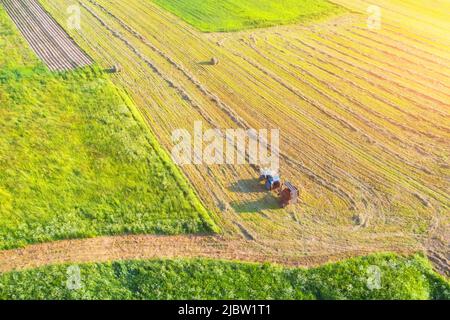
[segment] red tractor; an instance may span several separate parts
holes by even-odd
[[[285,182],[280,191],[280,204],[282,208],[284,208],[290,205],[296,204],[298,201],[299,193],[298,189],[289,182]]]

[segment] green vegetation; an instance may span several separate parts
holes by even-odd
[[[349,260],[309,270],[299,269],[289,269],[267,264],[248,264],[231,262],[204,260],[182,261],[140,261],[79,265],[79,278],[73,266],[62,265],[21,272],[13,272],[0,275],[0,299],[7,299],[450,299],[450,283],[434,272],[426,259],[418,255],[407,258],[389,254],[383,254]],[[373,279],[373,270],[381,271],[380,288]],[[67,285],[72,288],[78,290],[68,290]]]
[[[96,67],[69,73],[53,74],[37,60],[4,11],[0,9],[0,249],[59,239],[86,237],[107,234],[138,233],[164,233],[168,234],[206,232],[217,231],[216,227],[184,178],[142,124],[135,107],[126,95],[113,85],[104,73]]]
[[[223,0],[219,1],[213,0],[152,0],[157,4],[176,15],[200,30],[206,32],[222,32],[242,30],[252,28],[267,27],[271,26],[309,21],[318,19],[343,12],[344,8],[324,0],[284,0],[280,1],[266,0]]]

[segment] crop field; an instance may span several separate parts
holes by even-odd
[[[280,1],[264,0],[249,0],[245,1],[233,0],[224,0],[220,1],[210,0],[154,0],[155,3],[175,14],[187,22],[193,25],[201,31],[212,32],[234,31],[251,28],[266,27],[292,23],[303,22],[310,20],[315,20],[329,16],[337,13],[344,12],[344,8],[331,3],[325,0],[311,0],[307,1],[287,0]]]
[[[450,29],[450,1],[438,0],[428,3],[411,0],[378,0],[375,6],[367,0],[259,0],[144,0],[0,0],[0,225],[0,299],[449,299],[450,189]],[[280,173],[283,181],[290,181],[300,189],[300,202],[281,209],[276,192],[265,192],[257,165],[205,164],[177,165],[169,155],[176,144],[173,134],[182,128],[195,136],[195,123],[201,123],[203,129],[280,130]],[[71,290],[67,271],[80,267],[82,286]],[[378,289],[371,288],[374,268],[378,274]],[[78,21],[78,28],[68,22]]]
[[[380,1],[383,10],[382,30],[371,30],[367,24],[367,1],[334,1],[350,8],[319,22],[226,33],[201,33],[206,28],[191,20],[193,14],[176,1],[128,1],[80,0],[82,22],[80,30],[67,30],[77,43],[104,68],[119,64],[123,71],[112,76],[115,83],[126,88],[136,103],[149,126],[167,151],[173,148],[172,131],[182,128],[193,132],[193,121],[202,121],[205,128],[281,129],[281,175],[302,189],[300,204],[281,210],[274,195],[263,193],[257,179],[259,173],[250,166],[216,165],[212,166],[190,165],[182,168],[206,206],[216,213],[225,238],[244,238],[259,252],[280,252],[287,257],[372,252],[382,250],[409,251],[426,250],[437,265],[448,271],[449,185],[450,93],[448,89],[450,78],[450,38],[437,27],[407,28],[416,18],[424,26],[431,18],[416,13],[426,6],[409,0],[400,13],[395,5],[400,1]],[[65,10],[73,1],[40,0],[44,7],[64,26]],[[208,21],[209,31],[224,28],[207,19],[208,10],[195,11],[196,20]],[[436,17],[445,22],[443,10],[432,10]],[[206,63],[214,56],[221,62],[214,66]],[[166,11],[167,5],[177,9]],[[445,9],[449,4],[439,1]],[[246,24],[235,28],[250,27]]]
[[[218,230],[186,180],[146,128],[135,107],[124,91],[116,87],[98,67],[89,67],[66,73],[51,73],[37,58],[12,23],[4,9],[0,7],[0,142],[0,249],[24,246],[32,243],[103,235],[140,233],[167,234],[194,233],[208,233]]]
[[[79,266],[67,265],[50,266],[33,270],[0,274],[0,299],[41,299],[45,300],[66,299],[152,299],[176,300],[183,299],[284,299],[288,300],[335,299],[450,299],[450,283],[433,271],[429,262],[421,256],[403,257],[385,254],[353,259],[308,270],[268,265],[206,260],[181,260],[129,261],[109,263],[84,264]],[[371,290],[367,283],[367,271],[376,265],[384,276],[377,290]],[[74,270],[79,270],[78,284],[73,281],[73,285],[80,285],[80,290],[72,290],[66,286],[68,273],[75,275]]]
[[[65,32],[42,8],[36,0],[2,0],[1,2],[9,14],[31,46],[36,53],[46,64],[50,70],[57,71],[65,71],[80,67],[91,65],[92,61],[68,36]]]

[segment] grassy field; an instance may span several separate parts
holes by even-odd
[[[241,30],[251,28],[256,28],[280,25],[314,20],[335,14],[345,12],[343,8],[324,0],[284,0],[280,1],[266,0],[225,0],[221,1],[211,0],[152,0],[165,9],[175,14],[200,30],[206,32],[224,32]]]
[[[47,267],[28,271],[0,274],[0,299],[234,299],[428,299],[450,299],[450,283],[432,271],[429,262],[421,256],[403,257],[392,255],[375,255],[362,258],[357,258],[313,269],[290,269],[268,264],[249,264],[208,260],[134,261],[97,264],[89,264],[78,266],[79,273],[73,266],[63,265]]]
[[[184,178],[145,127],[134,105],[123,91],[118,89],[98,67],[58,74],[49,72],[36,58],[13,26],[5,12],[0,5],[0,136],[0,249],[59,239],[86,237],[108,234],[139,233],[202,233],[217,230],[205,210]]]

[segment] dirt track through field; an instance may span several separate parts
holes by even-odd
[[[271,262],[286,266],[305,267],[311,267],[347,258],[366,255],[373,252],[351,249],[331,255],[324,254],[287,256],[281,252],[270,250],[265,251],[258,247],[255,242],[239,239],[228,239],[212,236],[149,236],[129,236],[105,237],[81,240],[69,240],[29,246],[25,248],[6,251],[0,251],[0,272],[18,271],[56,264],[76,264],[94,262],[106,262],[122,260],[156,259],[203,258],[263,263]],[[413,251],[403,251],[398,253],[407,254]]]
[[[65,71],[85,66],[91,65],[92,61],[76,44],[53,18],[49,16],[36,0],[0,0],[0,3],[3,4],[6,10],[32,48],[42,61],[53,71]]]

